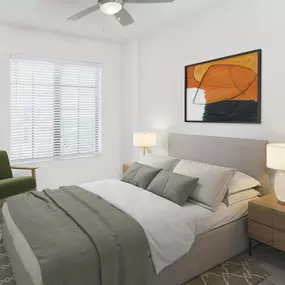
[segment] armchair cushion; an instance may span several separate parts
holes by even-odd
[[[14,177],[16,178],[11,178],[0,180],[0,199],[3,199],[29,191],[37,189],[36,188],[36,182],[34,178],[32,177]]]

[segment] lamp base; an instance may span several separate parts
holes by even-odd
[[[275,193],[279,204],[284,205],[285,207],[285,171],[278,170],[275,175],[274,186]]]

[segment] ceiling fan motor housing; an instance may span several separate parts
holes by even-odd
[[[100,0],[98,1],[100,6],[106,3],[111,3],[112,2],[121,4],[123,7],[124,3],[124,0]]]

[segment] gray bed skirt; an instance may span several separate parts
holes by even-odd
[[[165,269],[158,275],[155,274],[154,268],[151,259],[149,260],[148,277],[147,285],[180,285],[212,268],[221,263],[247,250],[248,246],[247,225],[247,219],[246,217],[197,236],[195,241],[190,250],[186,255]],[[16,279],[17,285],[34,285],[30,277],[20,259],[13,244],[11,236],[4,221],[4,244]],[[97,284],[89,284],[93,285]]]

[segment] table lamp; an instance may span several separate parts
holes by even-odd
[[[143,154],[145,157],[146,152],[148,148],[156,145],[156,134],[154,133],[135,133],[133,137],[133,142],[134,146],[140,147],[143,148]]]
[[[275,193],[279,203],[283,205],[285,205],[285,144],[268,144],[267,147],[267,166],[268,168],[277,170],[274,181],[274,187]]]

